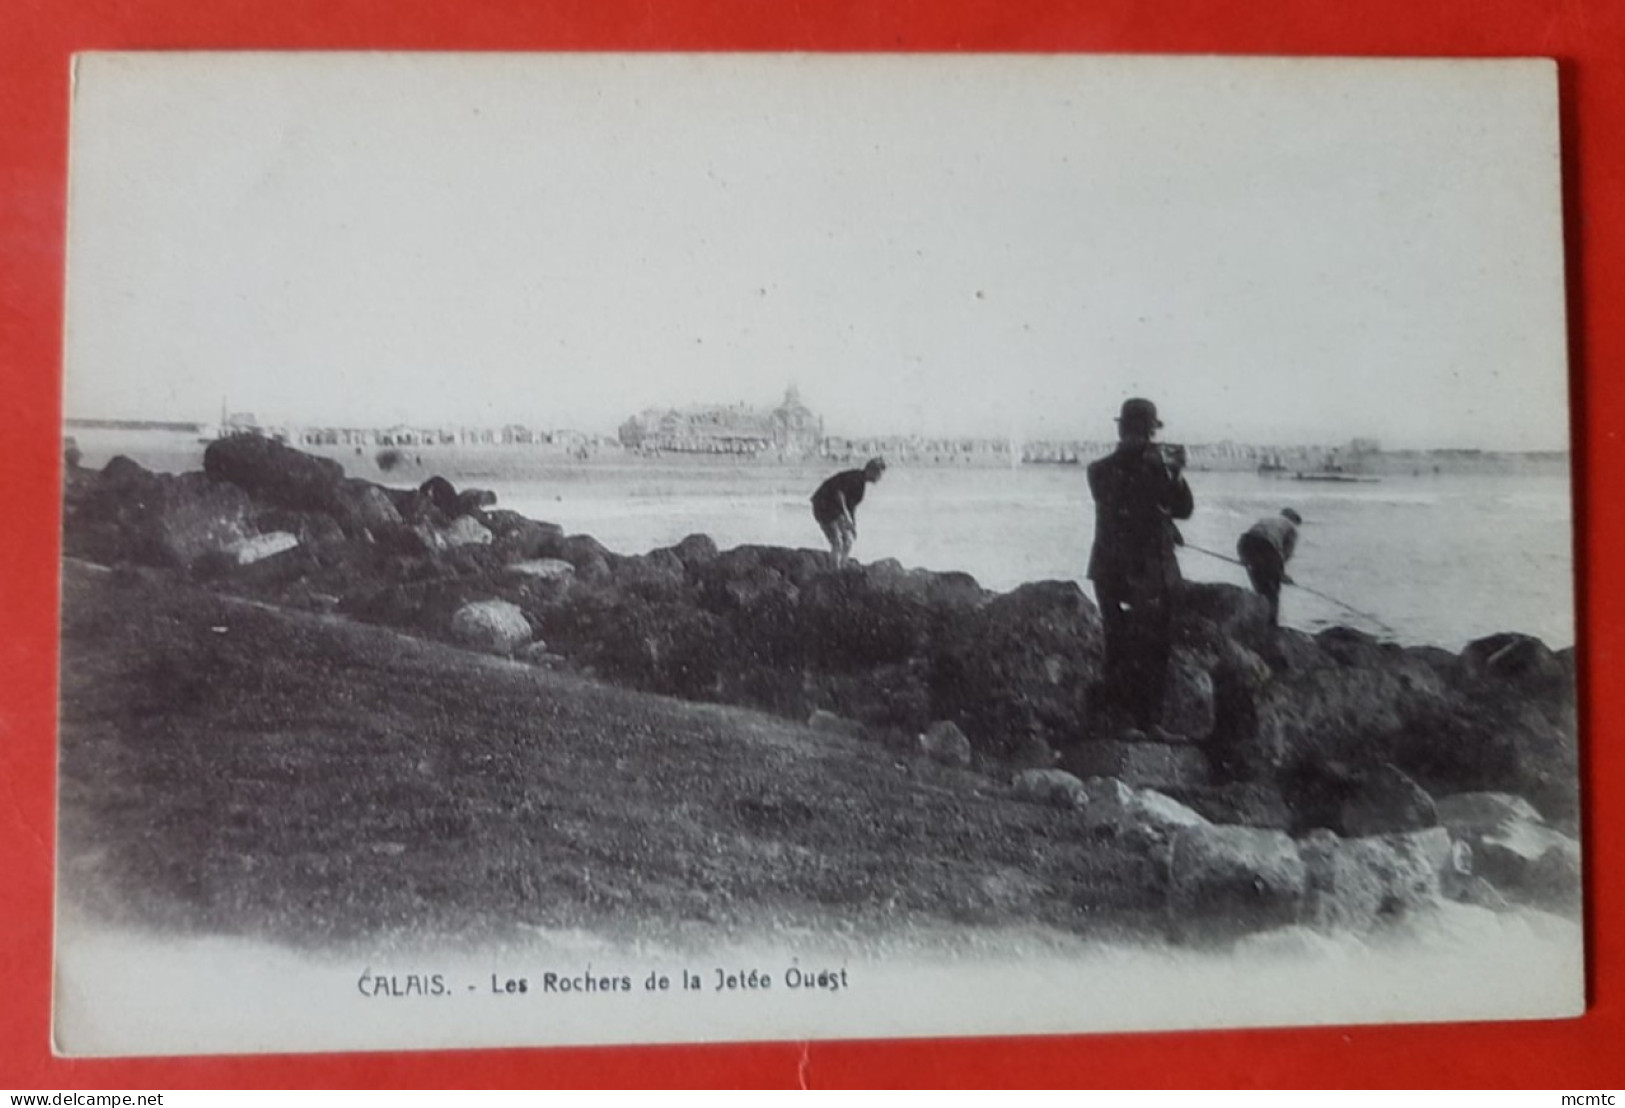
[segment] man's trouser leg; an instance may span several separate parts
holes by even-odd
[[[1165,590],[1142,593],[1131,609],[1134,648],[1131,653],[1132,670],[1126,683],[1130,708],[1136,727],[1147,732],[1160,721],[1162,704],[1172,652],[1172,599]]]
[[[1096,580],[1095,587],[1102,615],[1106,654],[1102,681],[1108,703],[1124,708],[1134,726],[1144,731],[1157,724],[1171,655],[1171,599],[1166,590],[1136,586],[1130,583]]]
[[[1268,542],[1251,540],[1251,536],[1244,536],[1238,546],[1238,554],[1245,567],[1254,590],[1268,601],[1271,627],[1278,626],[1280,593],[1285,574],[1284,563],[1278,551]]]
[[[1098,714],[1104,719],[1118,708],[1127,708],[1126,688],[1131,674],[1131,656],[1133,648],[1129,623],[1127,592],[1119,581],[1097,579],[1093,584],[1102,620],[1104,655],[1101,678],[1095,688],[1095,693],[1089,706],[1092,714]]]

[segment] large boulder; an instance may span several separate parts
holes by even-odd
[[[359,479],[345,479],[337,484],[334,491],[334,516],[349,534],[372,533],[380,529],[400,525],[403,521],[393,499],[381,487]]]
[[[512,653],[531,641],[532,629],[522,610],[512,603],[501,600],[486,600],[465,604],[453,614],[450,629],[453,637],[466,645],[507,654]]]
[[[286,508],[333,513],[342,510],[339,488],[344,479],[344,470],[336,461],[303,453],[267,437],[251,434],[238,434],[213,441],[204,452],[204,472],[213,477],[237,485],[259,500]]]
[[[1162,704],[1161,724],[1167,731],[1198,742],[1208,739],[1214,731],[1216,719],[1214,680],[1192,653],[1176,648],[1170,664]]]
[[[497,495],[488,489],[467,488],[457,492],[455,515],[469,515],[479,513],[497,503]]]
[[[1343,834],[1358,837],[1419,830],[1435,826],[1438,821],[1434,800],[1417,783],[1391,764],[1384,763],[1361,775],[1342,805],[1339,828]]]
[[[1577,911],[1580,903],[1582,871],[1580,846],[1577,841],[1541,823],[1528,821],[1505,823],[1490,831],[1465,839],[1472,847],[1475,872],[1511,899],[1563,911]]]
[[[1357,768],[1386,760],[1402,762],[1389,754],[1393,738],[1402,734],[1408,722],[1430,713],[1449,713],[1451,697],[1438,673],[1397,649],[1385,654],[1381,647],[1345,638],[1329,639],[1340,652],[1311,667],[1279,672],[1259,693],[1253,707],[1257,730],[1240,760],[1269,774],[1289,772],[1301,766],[1340,762]]]
[[[926,607],[921,621],[930,629],[924,645],[930,666],[929,681],[937,716],[961,720],[990,753],[1005,756],[1036,738],[1057,749],[1087,731],[1087,691],[1099,676],[1103,644],[1099,612],[1075,582],[1045,581],[1028,583],[1008,593],[977,600],[969,582],[947,586],[954,600]]]
[[[82,493],[73,513],[65,519],[64,546],[72,554],[108,564],[127,560],[151,565],[190,567],[207,555],[218,555],[258,532],[253,522],[258,508],[242,487],[195,472],[175,476],[151,472],[123,456],[114,458]]]
[[[609,680],[654,692],[702,700],[726,701],[730,683],[748,668],[740,653],[745,647],[722,619],[691,604],[649,601],[611,589],[573,586],[559,602],[543,604],[534,609],[544,638],[579,668],[587,668]]]
[[[1503,633],[1472,641],[1461,651],[1460,662],[1463,673],[1470,680],[1527,685],[1537,685],[1568,680],[1569,675],[1557,656],[1537,638],[1525,634]]]
[[[668,550],[657,550],[647,554],[628,557],[616,561],[612,567],[615,588],[652,600],[676,600],[684,593],[687,583],[685,566],[676,554]]]
[[[508,562],[527,562],[542,559],[556,559],[564,538],[563,529],[556,524],[531,520],[515,512],[504,510],[484,512],[484,521],[494,538],[494,548]]]
[[[1433,831],[1345,839],[1325,830],[1313,832],[1298,845],[1309,877],[1305,921],[1320,930],[1364,932],[1438,905],[1441,892],[1441,873],[1456,863],[1448,835],[1437,827]]]
[[[896,559],[883,559],[860,569],[877,591],[903,594],[917,599],[933,607],[967,609],[976,607],[985,602],[990,594],[981,589],[973,576],[960,572],[936,572],[923,569],[906,569]]]
[[[1189,940],[1223,940],[1258,931],[1294,924],[1299,920],[1308,890],[1308,871],[1294,841],[1285,833],[1237,826],[1201,825],[1178,829],[1170,839],[1168,901],[1171,929],[1176,937]]]
[[[715,560],[719,554],[716,543],[708,534],[690,534],[670,549],[678,557],[688,571],[693,572]]]
[[[1193,582],[1182,582],[1175,607],[1175,643],[1183,648],[1198,652],[1213,649],[1223,642],[1234,642],[1257,649],[1274,640],[1269,621],[1269,607],[1265,599],[1249,590],[1228,584]]]
[[[424,481],[417,491],[419,496],[447,519],[452,519],[462,513],[458,492],[450,481],[439,475],[434,475]]]
[[[616,555],[591,535],[577,534],[568,536],[559,542],[556,552],[552,555],[572,564],[582,579],[595,581],[607,579],[611,575],[610,560]]]
[[[808,665],[828,673],[858,673],[886,665],[903,663],[921,652],[934,638],[938,624],[937,613],[916,597],[877,589],[862,572],[842,572],[810,577],[799,588],[797,633]],[[762,567],[779,573],[794,585],[794,578],[750,548],[738,548],[723,555],[710,569],[738,566],[740,572]]]

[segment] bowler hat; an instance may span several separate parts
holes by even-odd
[[[1123,402],[1118,420],[1119,424],[1131,424],[1154,429],[1164,426],[1158,418],[1156,406],[1152,401],[1142,398],[1131,398]]]

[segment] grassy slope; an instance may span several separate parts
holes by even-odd
[[[771,716],[632,693],[325,617],[274,611],[215,596],[153,574],[121,576],[70,564],[64,568],[61,830],[64,899],[78,910],[124,923],[320,943],[382,937],[503,937],[526,925],[672,937],[792,927],[892,932],[952,923],[1050,925],[1065,929],[1144,922],[1152,862],[1137,850],[1092,840],[1065,813],[1012,800],[1003,784],[975,773],[945,770],[905,753],[822,734]]]

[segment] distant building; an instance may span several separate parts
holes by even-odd
[[[817,416],[802,402],[798,389],[792,384],[787,390],[783,401],[770,415],[769,423],[775,449],[787,456],[803,456],[817,453],[823,434],[823,420]]]
[[[700,406],[683,409],[646,409],[622,423],[617,436],[624,447],[652,452],[737,454],[753,456],[770,452],[786,458],[817,454],[823,435],[823,421],[802,402],[798,391],[793,385],[786,391],[783,403],[770,410],[755,409],[742,404],[727,406]]]

